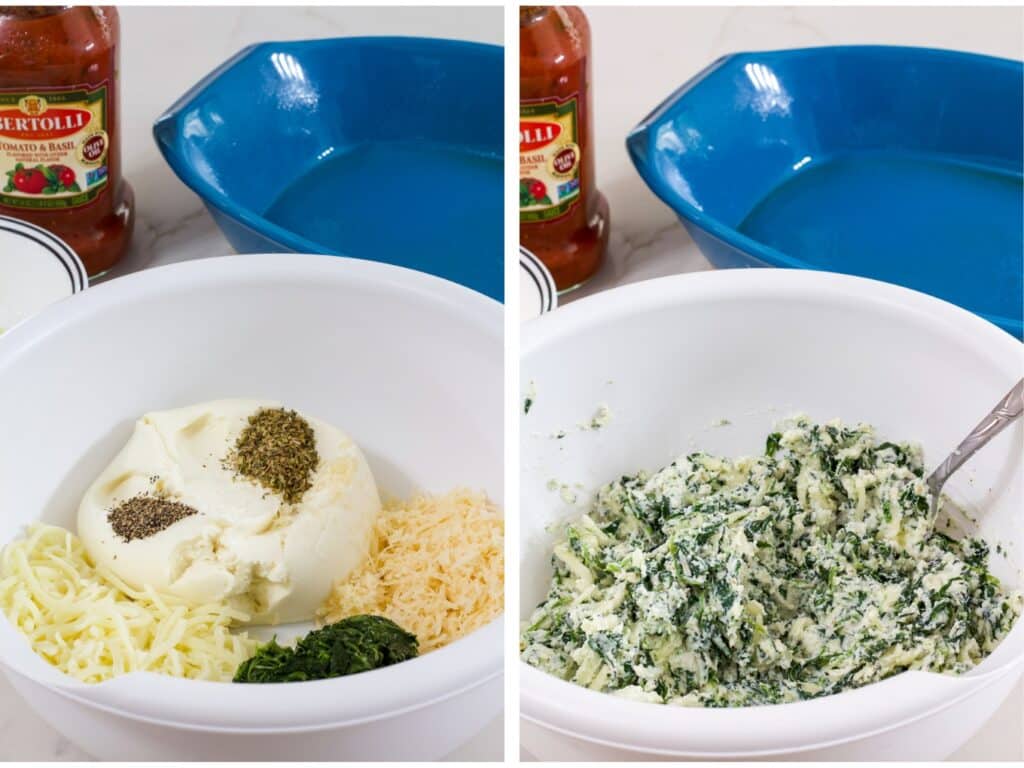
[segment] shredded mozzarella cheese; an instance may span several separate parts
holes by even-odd
[[[0,558],[0,608],[29,641],[36,653],[65,673],[84,682],[95,683],[129,672],[146,671],[188,678],[221,681],[231,680],[238,665],[252,654],[258,644],[244,633],[234,634],[230,631],[231,622],[247,620],[245,615],[217,603],[193,607],[176,598],[160,595],[151,589],[135,591],[106,569],[95,567],[77,536],[57,526],[35,524],[28,529],[27,536],[6,546]]]

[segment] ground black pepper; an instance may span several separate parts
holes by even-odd
[[[196,509],[185,504],[149,495],[139,494],[123,502],[108,512],[107,519],[116,534],[127,542],[138,539],[145,539],[165,529],[184,518],[198,513]]]

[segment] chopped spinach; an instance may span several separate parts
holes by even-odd
[[[590,511],[567,527],[553,558],[555,574],[547,597],[521,631],[521,654],[526,662],[580,685],[644,700],[717,707],[775,703],[816,697],[867,684],[913,668],[953,674],[966,672],[994,649],[1021,612],[1021,595],[1007,592],[987,570],[989,547],[977,539],[955,540],[935,530],[919,448],[909,444],[876,441],[868,425],[816,424],[799,417],[768,436],[763,456],[733,460],[692,452],[655,473],[623,476],[600,490]]]
[[[275,639],[257,649],[254,655],[239,666],[233,682],[246,683],[266,683],[306,681],[344,676],[391,665],[413,658],[419,653],[417,637],[382,616],[360,615],[347,618],[313,631],[298,641],[294,648],[280,646]]]

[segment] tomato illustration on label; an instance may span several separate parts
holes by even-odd
[[[21,163],[17,163],[13,169],[6,172],[7,182],[2,192],[19,192],[30,195],[52,195],[63,192],[80,192],[82,188],[78,184],[75,172],[70,168],[61,164],[41,165],[27,168]]]
[[[548,195],[547,188],[543,181],[534,178],[526,177],[520,179],[519,195],[520,199],[520,207],[524,207],[530,205],[550,205],[551,201]]]
[[[51,169],[57,173],[60,184],[66,188],[70,188],[76,183],[76,176],[73,170],[64,166],[51,166]]]
[[[46,177],[42,172],[36,169],[16,169],[13,173],[13,180],[11,185],[16,189],[27,194],[40,194],[46,185]]]

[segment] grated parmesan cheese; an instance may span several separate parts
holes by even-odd
[[[258,643],[243,633],[233,634],[229,628],[233,621],[246,621],[246,615],[215,603],[192,608],[180,599],[161,595],[150,589],[139,591],[130,588],[110,572],[93,564],[80,540],[69,531],[55,526],[36,524],[28,529],[27,536],[6,546],[0,558],[0,608],[29,641],[32,648],[49,663],[82,682],[95,683],[129,672],[145,671],[195,679],[230,681],[238,665],[253,653]]]
[[[326,624],[357,614],[383,615],[418,637],[421,653],[439,648],[487,624],[502,612],[504,586],[503,517],[485,495],[460,488],[441,496],[418,495],[408,502],[388,502],[377,521],[373,551],[362,567],[338,584],[319,614]]]

